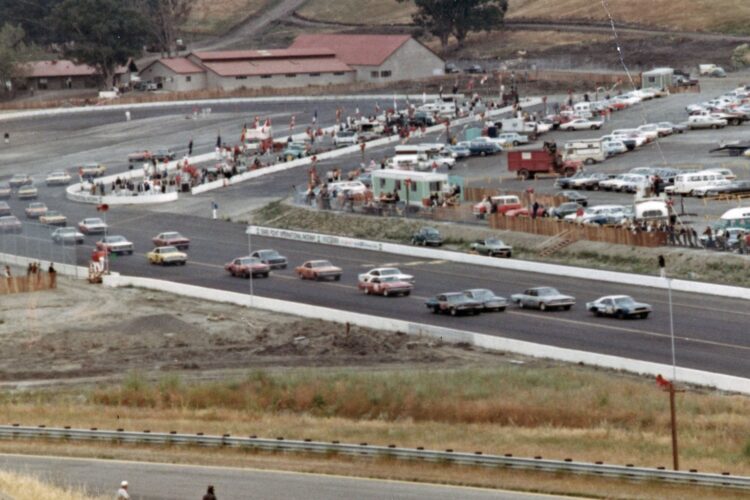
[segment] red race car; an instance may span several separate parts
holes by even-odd
[[[330,261],[324,260],[314,260],[312,261],[308,261],[296,268],[295,271],[300,278],[318,280],[329,279],[339,281],[343,272],[342,269],[331,264]]]
[[[253,277],[259,277],[268,278],[270,271],[270,267],[259,259],[254,257],[247,256],[237,258],[223,266],[232,276],[248,278]]]
[[[191,240],[181,235],[179,232],[164,232],[151,239],[156,247],[169,246],[173,246],[180,250],[187,250]]]
[[[374,277],[367,281],[360,281],[358,285],[359,289],[363,290],[365,294],[376,294],[386,296],[390,296],[397,295],[406,296],[410,295],[413,285],[406,281],[400,280],[395,276],[384,276],[380,277]]]

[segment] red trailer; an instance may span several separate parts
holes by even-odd
[[[574,175],[581,167],[581,162],[575,161],[563,161],[561,157],[557,154],[555,144],[545,143],[544,148],[540,150],[528,151],[508,151],[508,168],[510,172],[516,172],[519,177],[524,180],[533,178],[539,175],[562,175],[568,177]]]

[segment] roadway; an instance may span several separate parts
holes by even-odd
[[[252,280],[253,292],[261,296],[461,329],[544,344],[662,363],[671,363],[666,291],[662,290],[557,276],[492,269],[443,261],[431,261],[356,249],[339,248],[286,240],[252,237],[252,249],[273,248],[289,258],[290,269],[273,272],[270,278]],[[250,251],[244,225],[203,217],[165,212],[157,214],[132,208],[115,207],[107,215],[112,234],[121,234],[135,243],[136,255],[113,258],[112,269],[123,274],[150,277],[235,292],[250,292],[250,281],[230,277],[223,269],[223,264]],[[750,378],[750,338],[746,334],[749,313],[746,301],[686,293],[674,293],[677,362],[681,366]],[[509,308],[506,312],[457,318],[432,315],[422,303],[436,293],[474,288],[489,288],[506,297],[532,286],[553,286],[578,298],[572,311],[540,312]],[[358,274],[388,263],[416,276],[417,286],[411,297],[391,298],[365,296],[356,289]],[[654,313],[646,320],[623,321],[592,317],[584,308],[584,302],[609,294],[628,294],[653,305]],[[144,254],[152,248],[150,238],[166,230],[177,230],[192,240],[187,267],[163,267],[147,265]],[[345,269],[341,282],[302,282],[294,276],[293,267],[307,260],[325,258]],[[26,236],[18,237],[4,235],[3,246],[42,260],[60,254],[50,246]],[[96,214],[94,206],[75,205],[65,212],[71,223]],[[78,261],[85,266],[96,238],[92,236],[78,250]],[[22,202],[10,200],[15,213],[21,212]],[[56,208],[53,199],[47,202],[51,208]]]
[[[113,497],[122,480],[128,480],[132,500],[181,500],[202,497],[208,485],[214,485],[217,497],[223,500],[241,499],[286,500],[336,500],[340,499],[377,500],[385,499],[414,500],[421,499],[448,500],[458,498],[469,500],[547,500],[569,498],[565,497],[487,489],[360,478],[318,474],[242,468],[165,464],[158,463],[2,454],[0,458],[0,469],[33,475],[57,485],[82,488],[92,495]]]

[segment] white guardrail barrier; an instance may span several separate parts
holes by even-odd
[[[250,97],[203,99],[136,103],[126,104],[115,104],[52,108],[32,110],[0,112],[0,121],[5,121],[25,118],[62,115],[90,112],[113,111],[124,111],[137,109],[160,108],[187,106],[202,106],[228,104],[255,104],[282,103],[336,101],[356,101],[379,100],[389,102],[394,99],[399,100],[409,99],[417,102],[424,98],[433,100],[439,98],[438,94],[359,94],[355,95],[288,96]]]
[[[49,266],[51,262],[48,260],[25,257],[11,254],[0,253],[0,263],[26,269],[30,263],[39,263],[42,270],[46,270]],[[88,268],[64,263],[57,261],[53,262],[57,274],[72,277],[78,279],[86,279],[88,276]]]
[[[558,460],[515,457],[511,454],[499,455],[485,455],[480,450],[472,453],[449,450],[441,451],[399,447],[393,444],[386,446],[372,445],[367,443],[353,444],[305,440],[288,440],[283,437],[273,439],[254,436],[242,437],[229,435],[179,434],[174,431],[168,433],[152,432],[148,430],[137,432],[120,429],[114,430],[55,428],[13,425],[0,425],[0,439],[56,439],[70,441],[97,441],[110,444],[121,443],[139,443],[148,444],[229,447],[268,451],[333,454],[409,460],[419,460],[437,463],[482,466],[597,475],[624,479],[657,481],[726,488],[750,489],[750,477],[692,471],[674,471],[658,468],[613,465],[601,463],[576,462],[571,459]]]
[[[361,249],[419,258],[442,260],[472,265],[478,265],[510,270],[569,277],[573,278],[608,282],[663,289],[668,289],[667,279],[655,276],[600,270],[514,259],[502,259],[454,251],[384,242],[364,240],[352,238],[257,226],[249,226],[247,230],[248,234],[335,246]],[[675,279],[671,279],[671,287],[673,291],[678,291],[750,300],[750,288]]]
[[[467,331],[445,328],[437,326],[357,313],[330,308],[196,286],[181,283],[131,276],[112,275],[104,277],[104,286],[125,287],[130,286],[170,293],[203,300],[226,303],[304,317],[349,324],[379,330],[404,333],[417,336],[427,336],[454,343],[462,342],[488,349],[515,353],[537,358],[545,358],[574,363],[580,363],[653,376],[671,372],[672,367],[668,365],[551,346]],[[677,366],[676,375],[680,382],[716,388],[725,391],[750,394],[750,379],[685,368]],[[498,328],[498,335],[502,335],[502,330]]]

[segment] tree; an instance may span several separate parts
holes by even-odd
[[[2,14],[3,21],[15,26],[16,25],[20,26],[25,31],[25,40],[28,44],[32,43],[43,44],[50,42],[50,32],[46,17],[61,0],[0,0],[0,11]]]
[[[502,24],[508,5],[507,0],[414,0],[418,10],[413,16],[414,23],[424,28],[439,39],[444,50],[446,49],[451,35],[455,37],[460,48],[463,45],[468,34],[473,31],[489,31],[498,27]],[[397,0],[403,2],[409,0]]]
[[[19,75],[19,64],[25,61],[30,52],[29,48],[24,44],[25,32],[21,27],[5,23],[0,29],[0,91],[5,92],[11,90],[11,83],[13,79]]]
[[[176,51],[178,28],[185,23],[191,11],[194,1],[190,0],[140,0],[150,20],[149,26],[149,30],[163,53],[164,51],[169,57]]]
[[[105,88],[112,86],[116,68],[127,63],[130,58],[140,54],[147,32],[147,22],[135,7],[133,0],[64,0],[53,11],[49,17],[49,22],[53,29],[55,36],[63,45],[64,55],[79,63],[88,64],[98,70]]]

